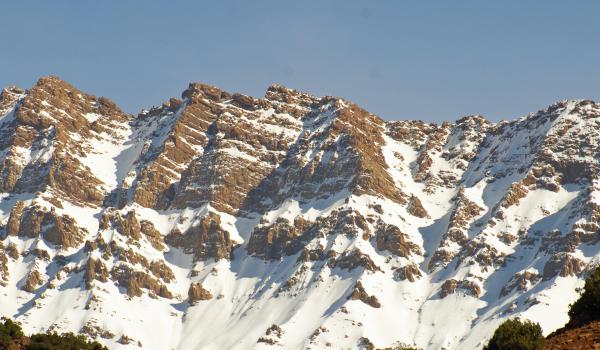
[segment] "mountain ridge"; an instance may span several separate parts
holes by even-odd
[[[140,342],[146,348],[354,348],[371,344],[382,348],[399,341],[428,349],[479,348],[506,317],[522,316],[541,323],[546,334],[566,324],[565,312],[584,276],[598,261],[598,171],[600,106],[589,100],[565,100],[515,120],[492,123],[477,115],[439,124],[416,121],[385,121],[343,98],[315,96],[273,84],[262,99],[230,93],[206,84],[191,83],[182,95],[132,117],[109,100],[86,94],[56,77],[45,77],[29,90],[6,88],[0,96],[0,224],[1,313],[22,322],[27,332],[52,330],[81,332],[113,348],[128,348]]]

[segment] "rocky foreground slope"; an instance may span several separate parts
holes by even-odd
[[[516,120],[492,123],[477,115],[440,125],[415,121],[387,122],[344,99],[314,96],[276,85],[270,87],[262,100],[193,82],[180,96],[134,117],[123,113],[112,101],[84,93],[56,77],[45,77],[30,89],[5,88],[0,98],[0,314],[19,320],[28,333],[49,330],[82,332],[114,349],[277,349],[384,347],[401,342],[429,349],[480,349],[503,319],[518,316],[539,322],[547,334],[566,324],[568,304],[573,301],[587,271],[597,264],[600,251],[600,158],[600,105],[588,100],[561,102]]]

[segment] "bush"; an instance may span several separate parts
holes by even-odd
[[[594,272],[586,279],[583,293],[577,301],[570,306],[569,315],[570,319],[568,327],[577,327],[591,322],[600,320],[600,268],[596,268]]]
[[[14,341],[23,337],[24,335],[20,326],[20,325],[10,320],[11,319],[2,318],[3,323],[0,323],[0,349],[9,349],[14,346],[15,342]]]
[[[108,349],[97,342],[88,342],[86,338],[82,335],[75,335],[72,333],[59,334],[55,333],[50,333],[46,334],[36,334],[31,336],[31,342],[27,350],[106,350]]]
[[[36,350],[109,350],[97,342],[90,342],[82,335],[74,335],[73,333],[59,334],[55,333],[37,334],[32,335],[28,340],[25,336],[19,324],[12,321],[10,319],[2,318],[3,323],[0,323],[0,349],[13,349]]]
[[[544,339],[540,325],[527,320],[523,322],[518,319],[514,319],[506,321],[499,326],[490,340],[487,346],[484,347],[483,350],[537,350],[542,348],[544,341]]]

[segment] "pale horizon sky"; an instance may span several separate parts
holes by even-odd
[[[600,20],[600,3],[593,1],[459,1],[445,2],[423,1],[308,1],[304,2],[268,1],[196,1],[144,2],[131,0],[113,1],[23,1],[3,3],[0,13],[1,44],[0,59],[0,86],[15,85],[28,89],[41,76],[57,75],[86,92],[110,98],[127,112],[134,113],[180,95],[190,81],[198,81],[261,98],[269,85],[276,83],[315,94],[344,97],[387,120],[414,119],[440,122],[471,114],[481,114],[491,120],[513,119],[563,99],[600,99]]]

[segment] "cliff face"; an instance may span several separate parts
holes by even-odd
[[[547,334],[563,325],[582,275],[598,261],[600,208],[599,159],[600,105],[590,101],[564,101],[516,120],[492,123],[477,115],[438,125],[415,121],[387,122],[348,101],[332,97],[317,97],[274,84],[262,99],[227,92],[205,84],[191,83],[179,99],[174,98],[135,117],[123,113],[112,101],[83,93],[57,77],[46,77],[30,89],[6,88],[0,98],[0,312],[21,321],[28,332],[52,330],[82,332],[114,348],[128,348],[140,342],[146,348],[305,348],[374,346],[383,348],[399,341],[430,349],[478,348],[506,317],[521,316],[541,323]]]

